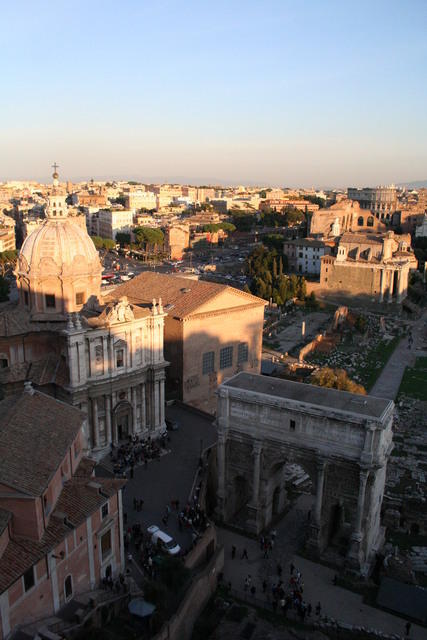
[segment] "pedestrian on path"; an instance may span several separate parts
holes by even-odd
[[[409,622],[407,622],[405,626],[406,636],[407,637],[409,637],[411,628],[411,623]]]
[[[290,566],[290,575],[292,576],[295,569],[295,567],[293,563],[291,561]]]
[[[232,545],[231,552],[231,558],[234,559],[235,559],[236,555],[236,546],[234,545]]]
[[[282,568],[279,562],[277,565],[277,573],[280,578],[282,574]]]
[[[248,561],[248,555],[247,550],[248,549],[244,548],[242,554],[241,559],[247,559]]]
[[[250,589],[250,590],[252,597],[255,597],[256,589],[256,588],[253,584]]]
[[[262,585],[262,592],[265,593],[267,588],[267,583],[265,579],[264,578]]]
[[[318,617],[320,617],[321,611],[321,605],[319,601],[318,604],[317,604],[315,612]]]

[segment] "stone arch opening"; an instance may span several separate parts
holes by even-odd
[[[367,226],[369,227],[373,227],[374,225],[374,218],[373,216],[369,216],[367,219]]]
[[[248,502],[249,498],[249,484],[247,480],[244,475],[237,475],[233,478],[232,487],[232,494],[233,498],[229,506],[229,517],[233,517],[240,513],[244,509]]]
[[[359,226],[363,226],[364,224],[364,220],[363,216],[359,216],[361,217],[358,217],[357,224]]]
[[[123,400],[116,405],[113,415],[114,415],[114,432],[116,437],[116,441],[126,440],[131,435],[133,426],[132,421],[132,406],[127,400]]]

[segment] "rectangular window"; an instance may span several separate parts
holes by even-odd
[[[229,347],[225,347],[220,350],[220,369],[224,369],[228,368],[232,366],[233,354],[233,347],[231,346]]]
[[[295,420],[292,420],[291,418],[290,423],[290,429],[291,431],[295,431],[296,425]]]
[[[84,303],[84,294],[83,292],[79,292],[77,293],[76,294],[76,305],[83,305]]]
[[[47,308],[55,308],[55,295],[51,294],[46,294],[45,297],[45,303]]]
[[[25,592],[29,591],[35,584],[34,569],[34,567],[32,567],[26,571],[23,576],[24,582],[24,586]]]
[[[213,351],[212,351],[203,354],[202,371],[203,374],[208,374],[214,371],[214,357],[215,355]]]
[[[116,352],[116,364],[117,368],[125,366],[124,365],[124,350],[122,349],[118,349]]]
[[[102,507],[101,513],[102,517],[102,519],[104,519],[108,516],[109,510],[109,505],[107,501]]]
[[[248,343],[240,343],[238,346],[238,364],[243,363],[248,361]]]
[[[111,530],[109,530],[102,536],[101,541],[101,548],[102,560],[103,560],[108,557],[111,553],[112,548],[111,539]]]

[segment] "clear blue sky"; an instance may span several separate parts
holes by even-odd
[[[427,179],[427,0],[206,0],[48,0],[5,0],[1,3],[0,80],[0,179],[48,178],[53,160],[59,161],[62,178],[129,177],[269,183],[279,185],[364,185]]]

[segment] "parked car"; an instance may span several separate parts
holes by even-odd
[[[158,526],[152,525],[146,530],[151,536],[151,542],[158,548],[165,553],[173,556],[177,555],[181,552],[181,548],[179,544],[170,536],[164,532],[160,530]]]

